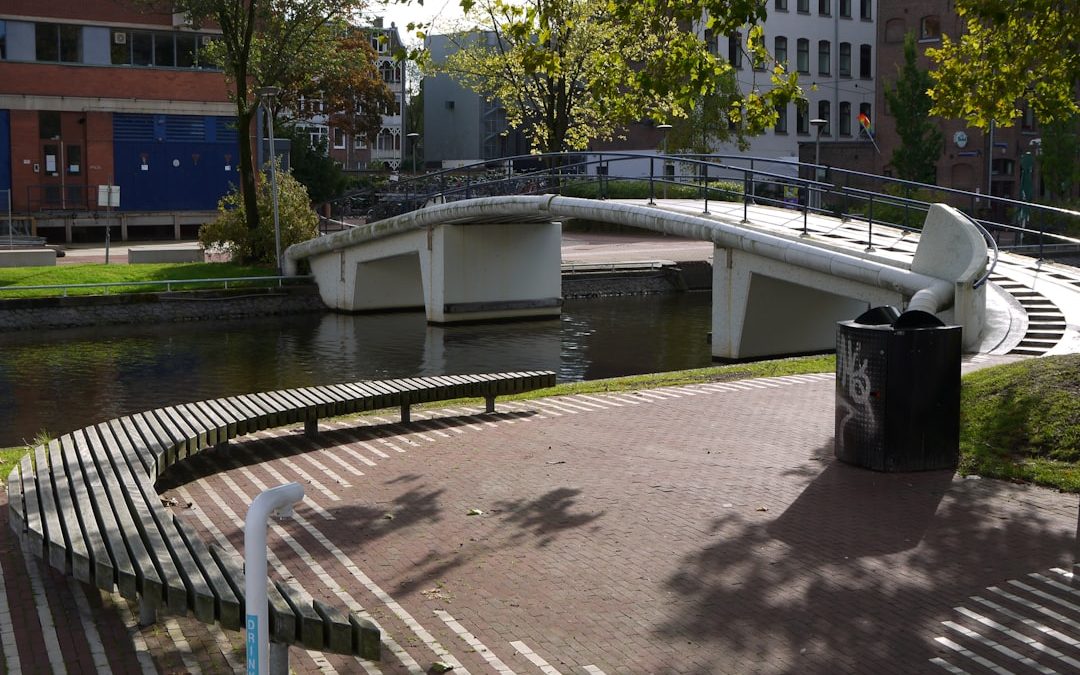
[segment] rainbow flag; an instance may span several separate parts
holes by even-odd
[[[869,118],[864,112],[860,112],[857,117],[859,123],[868,135],[872,137],[872,127],[871,122]]]

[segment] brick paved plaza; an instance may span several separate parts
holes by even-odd
[[[295,672],[426,672],[436,660],[456,666],[453,672],[586,673],[884,673],[944,672],[929,660],[942,657],[956,664],[957,610],[986,587],[1054,568],[1070,568],[1077,555],[1077,497],[989,480],[965,480],[943,473],[883,475],[841,465],[832,458],[833,382],[830,374],[709,386],[661,389],[631,394],[579,396],[500,404],[496,415],[455,408],[417,415],[407,427],[386,418],[336,424],[313,444],[295,428],[234,442],[229,459],[211,451],[187,464],[193,471],[171,475],[160,487],[209,540],[242,547],[240,521],[256,492],[291,479],[303,483],[308,497],[293,519],[272,526],[270,570],[333,604],[365,609],[384,631],[384,659],[377,666],[292,649]],[[109,609],[110,598],[87,589],[96,628],[114,672],[146,672],[146,653],[160,672],[227,672],[243,664],[239,634],[224,634],[187,618],[137,631],[126,608]],[[73,624],[56,621],[69,672],[80,672],[92,649]],[[17,633],[26,639],[37,613],[12,599]],[[278,450],[278,458],[259,463],[246,450],[255,443]],[[965,657],[968,668],[1002,654],[988,646]],[[17,592],[7,565],[19,556],[8,548],[3,561],[10,599]],[[1045,651],[1031,646],[1010,659],[1046,659]],[[28,649],[23,662],[48,663],[45,649]]]

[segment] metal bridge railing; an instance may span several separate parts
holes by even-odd
[[[282,287],[286,283],[308,282],[314,278],[309,275],[303,276],[262,276],[192,279],[155,280],[151,281],[132,281],[46,285],[12,285],[0,286],[0,295],[28,291],[53,291],[48,296],[55,296],[58,292],[61,297],[68,297],[68,290],[102,290],[101,295],[109,295],[111,290],[122,288],[164,288],[166,292],[171,292],[178,287],[219,285],[226,289],[242,287],[254,282],[259,283],[253,288]]]

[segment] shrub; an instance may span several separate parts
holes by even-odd
[[[264,171],[257,182],[257,200],[259,216],[259,227],[253,230],[248,227],[244,213],[242,195],[235,187],[218,202],[218,219],[202,226],[199,231],[198,241],[206,250],[219,250],[230,254],[233,261],[242,264],[262,264],[273,266],[275,262],[273,204],[269,174]],[[291,245],[314,238],[318,233],[318,216],[312,211],[306,188],[289,173],[279,168],[277,172],[279,224],[282,252]]]

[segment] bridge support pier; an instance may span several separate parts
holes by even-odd
[[[720,360],[739,360],[828,351],[835,348],[836,322],[853,318],[872,306],[887,304],[903,306],[903,293],[852,281],[773,259],[738,250],[715,247],[713,264],[712,356]]]

